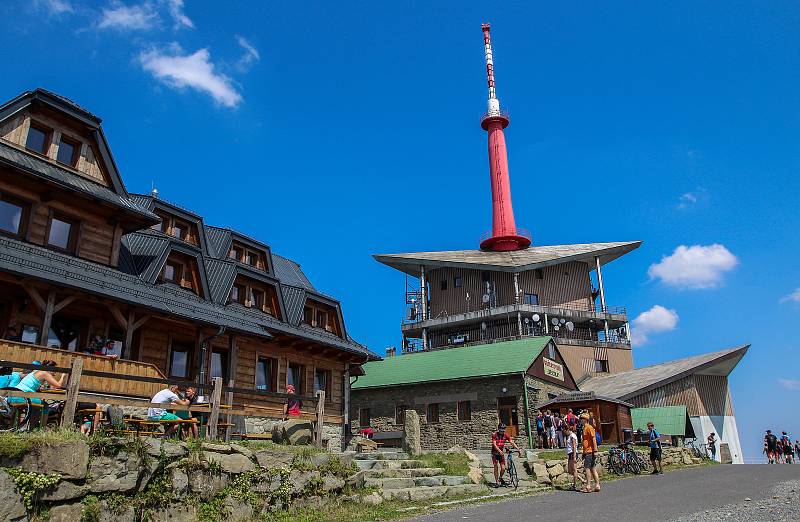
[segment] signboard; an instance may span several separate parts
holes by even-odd
[[[564,374],[562,365],[548,358],[543,357],[544,374],[549,377],[559,380],[564,381]]]

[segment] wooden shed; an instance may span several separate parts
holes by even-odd
[[[599,424],[599,430],[601,434],[603,443],[618,444],[624,440],[623,429],[632,430],[631,404],[614,398],[597,395],[593,392],[572,392],[562,394],[538,407],[543,411],[548,409],[552,412],[560,412],[563,417],[571,407],[575,414],[582,410],[591,411]]]

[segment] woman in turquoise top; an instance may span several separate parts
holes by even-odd
[[[21,373],[12,371],[13,369],[9,367],[2,367],[0,370],[0,389],[5,388],[15,388],[20,382],[22,377]]]
[[[68,378],[68,374],[62,374],[60,378],[56,379],[51,372],[44,369],[39,370],[34,370],[29,373],[16,385],[16,389],[24,392],[37,393],[45,382],[53,388],[63,388],[64,384]],[[46,360],[41,363],[41,367],[55,367],[56,363],[51,360]],[[18,397],[8,397],[9,403],[20,403],[24,402],[24,398]],[[43,404],[40,399],[33,398],[29,401],[34,404]]]

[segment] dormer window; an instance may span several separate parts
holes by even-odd
[[[251,306],[260,310],[264,309],[264,292],[256,289],[252,289],[249,301]]]
[[[229,258],[237,262],[240,258],[240,254],[239,250],[235,248],[231,248],[228,255]]]
[[[29,150],[41,154],[46,155],[47,150],[52,132],[50,129],[32,121],[29,130],[25,146]]]
[[[197,231],[195,224],[185,221],[158,210],[154,211],[162,220],[161,224],[155,225],[151,228],[158,230],[170,236],[198,246]]]
[[[173,223],[169,232],[170,235],[181,240],[185,240],[188,232],[189,226],[185,223],[178,220],[173,220]]]
[[[235,284],[231,289],[230,297],[229,301],[244,304],[245,297],[246,293],[246,289],[243,285]]]
[[[319,302],[308,300],[304,308],[303,322],[308,325],[325,330],[338,336],[342,336],[337,313],[336,308],[330,305]]]
[[[239,262],[259,270],[267,270],[266,256],[265,252],[259,250],[235,241],[234,241],[229,249],[228,258],[234,261]]]
[[[59,163],[72,167],[76,167],[80,149],[80,143],[70,139],[62,135],[58,149],[57,158],[56,158]]]
[[[164,267],[163,275],[163,279],[168,282],[179,284],[183,278],[183,265],[175,262],[167,262]]]

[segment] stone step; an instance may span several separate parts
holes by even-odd
[[[409,455],[405,452],[393,451],[380,451],[376,452],[371,452],[357,453],[352,456],[356,460],[405,460],[409,459]]]
[[[486,486],[481,484],[463,484],[452,486],[420,487],[394,489],[384,490],[381,494],[385,499],[390,500],[394,499],[399,500],[404,500],[419,501],[449,496],[455,496],[467,494],[472,494],[487,493],[491,490]]]
[[[380,470],[391,469],[393,470],[411,468],[420,468],[425,467],[421,461],[417,460],[354,460],[359,469],[363,470],[382,469]]]
[[[364,477],[383,478],[398,478],[421,477],[428,477],[440,475],[445,471],[441,468],[408,468],[406,469],[370,469],[364,471]]]
[[[372,477],[367,477],[364,484],[368,487],[375,487],[384,491],[392,489],[423,488],[427,488],[447,486],[456,486],[473,483],[468,477],[462,476],[440,476],[422,477],[398,477],[394,478]]]
[[[465,476],[457,476],[437,475],[437,476],[413,478],[414,484],[418,487],[456,486],[466,484],[472,484],[471,479]]]

